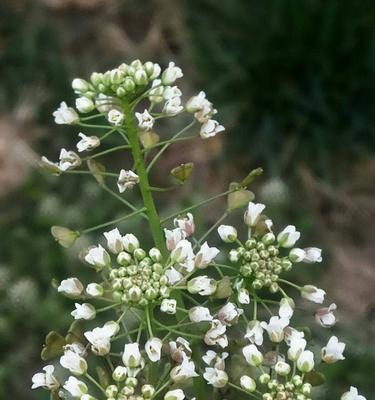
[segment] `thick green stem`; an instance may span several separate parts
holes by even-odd
[[[126,103],[124,105],[124,109],[126,117],[125,122],[126,132],[128,136],[129,143],[131,147],[134,160],[135,168],[136,172],[139,177],[139,185],[145,207],[147,208],[146,213],[149,219],[150,226],[155,245],[162,253],[166,259],[168,253],[165,242],[164,236],[159,217],[150,188],[147,171],[144,163],[142,151],[138,136],[137,126],[135,122],[132,107]]]

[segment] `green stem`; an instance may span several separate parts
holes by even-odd
[[[297,289],[297,290],[301,291],[301,286],[299,286],[287,280],[281,279],[279,277],[278,282],[286,283],[284,284],[286,284]]]
[[[148,218],[154,242],[156,246],[162,253],[165,259],[167,257],[168,253],[165,242],[164,236],[159,217],[150,188],[147,171],[144,163],[143,156],[138,136],[137,126],[134,120],[133,110],[128,103],[124,103],[124,109],[126,116],[125,125],[129,143],[131,147],[135,165],[136,172],[139,177],[139,185]]]
[[[128,145],[121,145],[103,151],[92,155],[87,159],[91,159],[99,157],[110,153],[113,152],[124,149],[128,149],[131,147]]]
[[[149,333],[150,338],[153,338],[154,335],[153,334],[151,323],[151,313],[150,306],[147,306],[146,309],[146,317],[147,325]]]
[[[92,376],[87,373],[86,372],[85,376],[88,380],[96,386],[101,392],[105,394],[105,390],[104,389]]]

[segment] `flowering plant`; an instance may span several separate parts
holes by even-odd
[[[68,278],[55,285],[58,292],[74,301],[73,322],[66,337],[50,331],[41,355],[43,360],[54,360],[32,378],[32,388],[44,388],[50,391],[52,399],[109,400],[165,399],[170,400],[220,398],[233,396],[240,392],[251,398],[266,400],[307,400],[313,398],[313,386],[322,383],[322,375],[319,371],[319,363],[333,363],[343,359],[344,345],[333,335],[318,355],[313,352],[306,332],[293,326],[294,303],[290,290],[297,290],[303,298],[318,304],[324,303],[326,292],[310,284],[299,286],[283,277],[297,263],[319,263],[322,259],[320,249],[315,247],[300,248],[295,245],[301,236],[294,225],[289,225],[278,233],[274,232],[272,220],[264,214],[265,205],[253,202],[254,194],[247,189],[262,169],[255,169],[239,183],[232,183],[227,191],[160,219],[154,200],[154,193],[171,189],[153,187],[150,183],[149,173],[166,149],[175,142],[196,137],[195,131],[204,141],[225,130],[214,118],[216,110],[203,91],[183,103],[182,94],[174,82],[184,74],[172,61],[163,72],[158,64],[136,60],[104,73],[92,73],[90,80],[74,79],[72,86],[77,96],[75,109],[63,102],[54,114],[56,124],[67,124],[102,133],[95,136],[79,132],[78,153],[86,153],[85,158],[71,150],[61,149],[59,162],[53,162],[42,156],[41,166],[54,174],[88,174],[93,176],[99,185],[130,211],[122,217],[79,232],[60,226],[52,226],[51,233],[63,247],[70,247],[80,235],[96,230],[103,230],[103,242],[83,250],[82,261],[93,269],[93,281],[84,284],[76,277]],[[196,209],[227,195],[227,210],[203,235],[197,236],[193,213]],[[143,240],[131,232],[120,232],[114,225],[137,215],[147,221],[154,244],[153,248],[145,248]],[[192,122],[170,138],[161,140],[155,127],[160,119],[178,116],[184,112],[192,115]],[[135,164],[132,169],[109,173],[97,158],[121,150],[131,152]],[[245,207],[244,222],[248,235],[241,238],[234,226],[224,224],[231,212]],[[316,310],[315,319],[324,329],[335,325],[335,304]],[[194,165],[187,163],[174,168],[171,172],[179,184],[184,184],[192,172]],[[137,187],[141,194],[143,206],[138,208],[126,199],[127,192]],[[115,134],[122,143],[99,152],[95,150]],[[206,239],[216,231],[223,243],[221,250],[209,245]],[[364,400],[352,386],[343,396],[342,400]],[[116,180],[117,188],[107,185],[106,178]],[[106,124],[92,123],[99,118],[105,118]]]

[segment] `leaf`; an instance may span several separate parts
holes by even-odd
[[[111,381],[109,376],[107,370],[97,365],[96,370],[99,382],[102,387],[106,387],[110,384],[110,380]]]
[[[180,182],[178,183],[184,184],[190,177],[192,173],[194,167],[194,163],[188,162],[190,163],[185,163],[180,165],[180,166],[173,168],[170,173],[173,176]]]
[[[66,342],[68,343],[81,342],[85,341],[85,338],[83,332],[83,321],[75,320],[70,326],[67,334],[65,338]]]
[[[66,341],[64,337],[58,333],[54,331],[52,331],[47,334],[45,341],[45,343],[41,352],[41,357],[43,361],[47,361],[48,360],[56,357],[62,354],[63,352],[63,346],[67,345],[66,344]]]
[[[321,373],[314,370],[305,374],[304,381],[311,384],[313,386],[319,386],[325,383],[327,381],[326,380],[325,376]]]
[[[103,172],[105,172],[105,166],[95,160],[91,159],[92,160],[87,160],[87,164],[89,169],[92,173],[94,177],[100,185],[104,184],[104,177]]]

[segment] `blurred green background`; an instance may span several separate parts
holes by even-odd
[[[193,161],[199,173],[177,196],[163,195],[160,200],[161,213],[166,214],[171,210],[225,189],[230,181],[242,178],[253,167],[264,166],[265,172],[254,187],[258,199],[269,206],[268,214],[281,224],[292,222],[303,230],[303,244],[312,244],[324,248],[325,258],[323,265],[302,267],[295,275],[296,280],[310,282],[327,289],[329,301],[338,303],[340,323],[332,330],[347,343],[346,360],[327,368],[328,384],[316,392],[319,399],[336,399],[351,384],[359,387],[362,394],[371,399],[374,393],[375,275],[374,225],[375,207],[374,111],[375,101],[375,3],[371,0],[236,0],[142,0],[2,0],[0,6],[0,388],[0,398],[44,399],[42,392],[30,392],[30,378],[41,366],[39,354],[45,334],[52,329],[64,332],[69,324],[71,303],[58,296],[50,284],[51,280],[77,275],[89,281],[89,273],[76,258],[80,249],[96,240],[95,235],[81,238],[73,249],[63,251],[49,235],[49,226],[59,224],[78,229],[113,219],[123,210],[89,178],[49,176],[35,169],[35,161],[42,153],[55,160],[61,147],[73,148],[77,140],[75,128],[54,126],[51,113],[62,100],[72,103],[71,79],[111,68],[135,58],[148,59],[164,65],[173,59],[184,69],[183,90],[186,97],[204,89],[219,111],[218,118],[227,129],[226,134],[209,141],[179,145],[176,151],[167,152],[153,176],[156,183],[166,184],[167,171],[182,161]],[[215,221],[225,203],[207,208],[197,218],[202,227]],[[114,170],[123,167],[128,161],[119,156],[108,159]],[[326,341],[330,333],[314,327],[318,346]],[[135,221],[122,227],[123,232],[145,228]],[[308,314],[306,322],[313,325],[313,318]],[[240,222],[241,215],[231,217]]]

